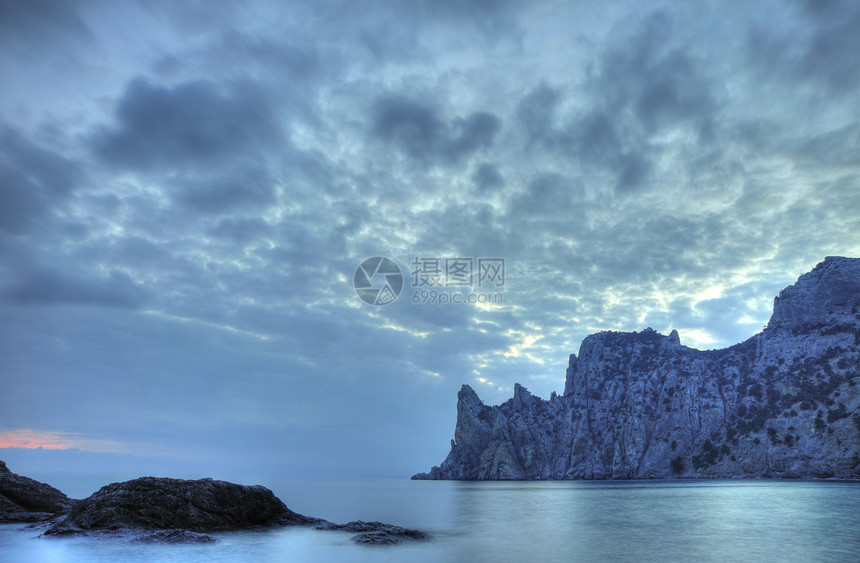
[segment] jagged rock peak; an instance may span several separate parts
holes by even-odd
[[[674,330],[668,335],[662,335],[650,326],[639,332],[602,331],[588,336],[582,341],[578,356],[571,355],[566,373],[564,396],[567,396],[575,391],[577,379],[581,380],[594,369],[593,366],[612,359],[618,354],[625,356],[652,353],[657,350],[672,352],[681,349],[679,334]]]
[[[587,336],[582,341],[576,361],[580,363],[590,354],[600,353],[605,346],[634,346],[657,345],[669,348],[680,346],[680,338],[676,330],[671,331],[669,335],[663,335],[649,326],[640,332],[602,331]]]
[[[574,354],[570,354],[568,366],[566,371],[565,382],[565,388],[563,394],[567,395],[572,392],[572,375],[576,369],[577,361],[577,356]]]
[[[782,290],[774,299],[773,313],[767,328],[787,328],[836,322],[847,316],[852,316],[860,306],[860,259],[828,256],[810,272],[801,276],[796,283]]]
[[[458,394],[458,402],[466,404],[484,405],[480,399],[475,391],[467,384],[463,384]]]
[[[528,389],[518,383],[514,383],[514,399],[526,400],[532,396]]]

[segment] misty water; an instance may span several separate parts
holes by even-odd
[[[294,528],[213,534],[221,540],[215,545],[130,545],[121,541],[89,538],[46,538],[20,524],[0,524],[0,560],[5,562],[58,561],[284,561],[434,561],[860,561],[860,482],[813,481],[644,481],[620,482],[429,482],[401,480],[287,480],[265,483],[295,511],[339,522],[359,519],[378,520],[429,531],[433,540],[392,546],[360,546],[352,543],[350,533]],[[81,496],[82,485],[67,487],[74,496]]]

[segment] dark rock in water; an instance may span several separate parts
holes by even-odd
[[[210,479],[190,480],[166,478],[143,477],[134,480],[108,485],[76,504],[65,520],[47,529],[46,535],[72,534],[92,530],[113,530],[124,529],[161,530],[178,529],[199,532],[248,528],[258,526],[295,525],[309,525],[319,523],[320,519],[303,516],[292,511],[267,488],[260,486],[248,486]]]
[[[21,522],[35,522],[47,520],[67,511],[74,505],[75,501],[51,486],[11,472],[3,461],[0,461],[0,523]]]
[[[441,465],[412,479],[500,480],[505,479],[635,479],[716,477],[860,478],[860,259],[829,257],[776,296],[771,320],[763,331],[744,342],[721,350],[702,351],[682,346],[676,330],[666,337],[649,328],[637,333],[603,332],[584,338],[578,356],[570,355],[564,394],[543,400],[516,384],[513,398],[499,406],[485,406],[471,387],[464,385],[458,395],[456,430],[450,453]]]
[[[129,543],[169,543],[173,544],[202,543],[217,543],[218,540],[209,535],[191,531],[178,529],[162,530],[146,531],[135,535],[129,539]]]
[[[403,539],[385,532],[364,532],[353,537],[353,541],[358,544],[373,545],[391,545],[401,543]]]
[[[350,532],[360,532],[353,539],[355,543],[385,545],[400,543],[405,539],[412,540],[428,540],[432,536],[419,530],[405,528],[376,521],[370,522],[354,521],[344,524],[335,524],[328,522],[317,524],[315,529],[326,530],[336,530]]]
[[[190,480],[166,478],[144,477],[133,480],[107,485],[86,499],[76,502],[66,516],[58,517],[44,533],[48,536],[101,536],[138,543],[208,543],[218,541],[204,532],[284,526],[313,526],[321,530],[336,530],[359,533],[354,539],[358,543],[385,545],[399,543],[405,539],[429,539],[429,535],[423,532],[383,523],[358,521],[339,524],[293,512],[267,488],[258,485],[248,486],[210,479]]]

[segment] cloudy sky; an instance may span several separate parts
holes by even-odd
[[[768,321],[774,295],[828,255],[860,256],[860,8],[853,2],[554,2],[434,1],[420,2],[74,2],[42,0],[0,3],[0,446],[13,470],[111,463],[152,473],[260,474],[407,477],[443,460],[454,431],[456,392],[466,382],[489,404],[504,401],[517,381],[543,397],[562,390],[567,359],[586,335],[601,330],[678,330],[683,344],[703,349],[724,347],[751,337]],[[353,288],[357,265],[375,255],[390,257],[403,272],[402,293],[386,307],[365,304]],[[504,286],[478,286],[480,258],[505,259]],[[463,258],[474,269],[471,287],[427,274]],[[421,303],[431,290],[492,303]],[[380,289],[387,279],[377,273],[368,282]]]

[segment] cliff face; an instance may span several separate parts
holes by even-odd
[[[677,332],[664,336],[651,329],[632,333],[600,332],[583,340],[578,356],[570,355],[563,396],[542,400],[516,384],[513,398],[498,406],[485,406],[471,388],[464,384],[458,395],[458,417],[452,448],[444,463],[413,479],[630,479],[712,477],[825,477],[860,478],[860,259],[829,257],[775,297],[773,314],[765,330],[744,342],[722,350],[702,351],[681,346]]]

